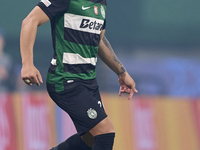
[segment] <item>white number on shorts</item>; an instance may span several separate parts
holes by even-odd
[[[98,101],[98,103],[100,106],[101,108],[102,106],[102,105],[101,101]]]

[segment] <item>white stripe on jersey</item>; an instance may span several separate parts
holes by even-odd
[[[91,33],[100,34],[101,32],[100,28],[103,26],[104,20],[94,18],[85,16],[78,15],[67,13],[65,13],[64,16],[64,27],[69,28],[75,30],[87,32]],[[81,28],[81,23],[83,27],[84,25],[84,27]]]
[[[97,58],[98,57],[87,58],[83,58],[81,55],[72,53],[63,53],[63,63],[68,64],[91,64],[95,66],[96,66]]]

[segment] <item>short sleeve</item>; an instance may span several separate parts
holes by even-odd
[[[105,18],[104,23],[102,29],[103,31],[106,27],[106,20]]]
[[[70,2],[70,0],[42,0],[38,3],[37,7],[38,5],[46,14],[49,18],[50,19],[54,18],[54,16],[59,15],[57,14],[63,13],[68,9]]]

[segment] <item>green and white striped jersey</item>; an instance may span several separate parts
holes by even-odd
[[[105,27],[106,0],[42,0],[38,5],[47,15],[50,19],[51,23],[53,44],[54,50],[54,56],[51,62],[47,77],[47,83],[55,84],[55,91],[59,92],[64,90],[64,82],[75,79],[80,79],[85,80],[94,79],[96,76],[95,68],[97,61],[97,55],[100,38],[100,33]]]

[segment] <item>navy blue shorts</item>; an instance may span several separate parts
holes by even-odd
[[[55,92],[55,86],[52,84],[47,83],[47,90],[50,96],[55,103],[62,109],[69,114],[76,128],[77,132],[81,135],[85,134],[88,131],[98,124],[98,123],[108,116],[105,112],[101,99],[96,79],[92,79],[94,80],[73,80],[73,82],[65,83],[65,90],[61,92]]]

